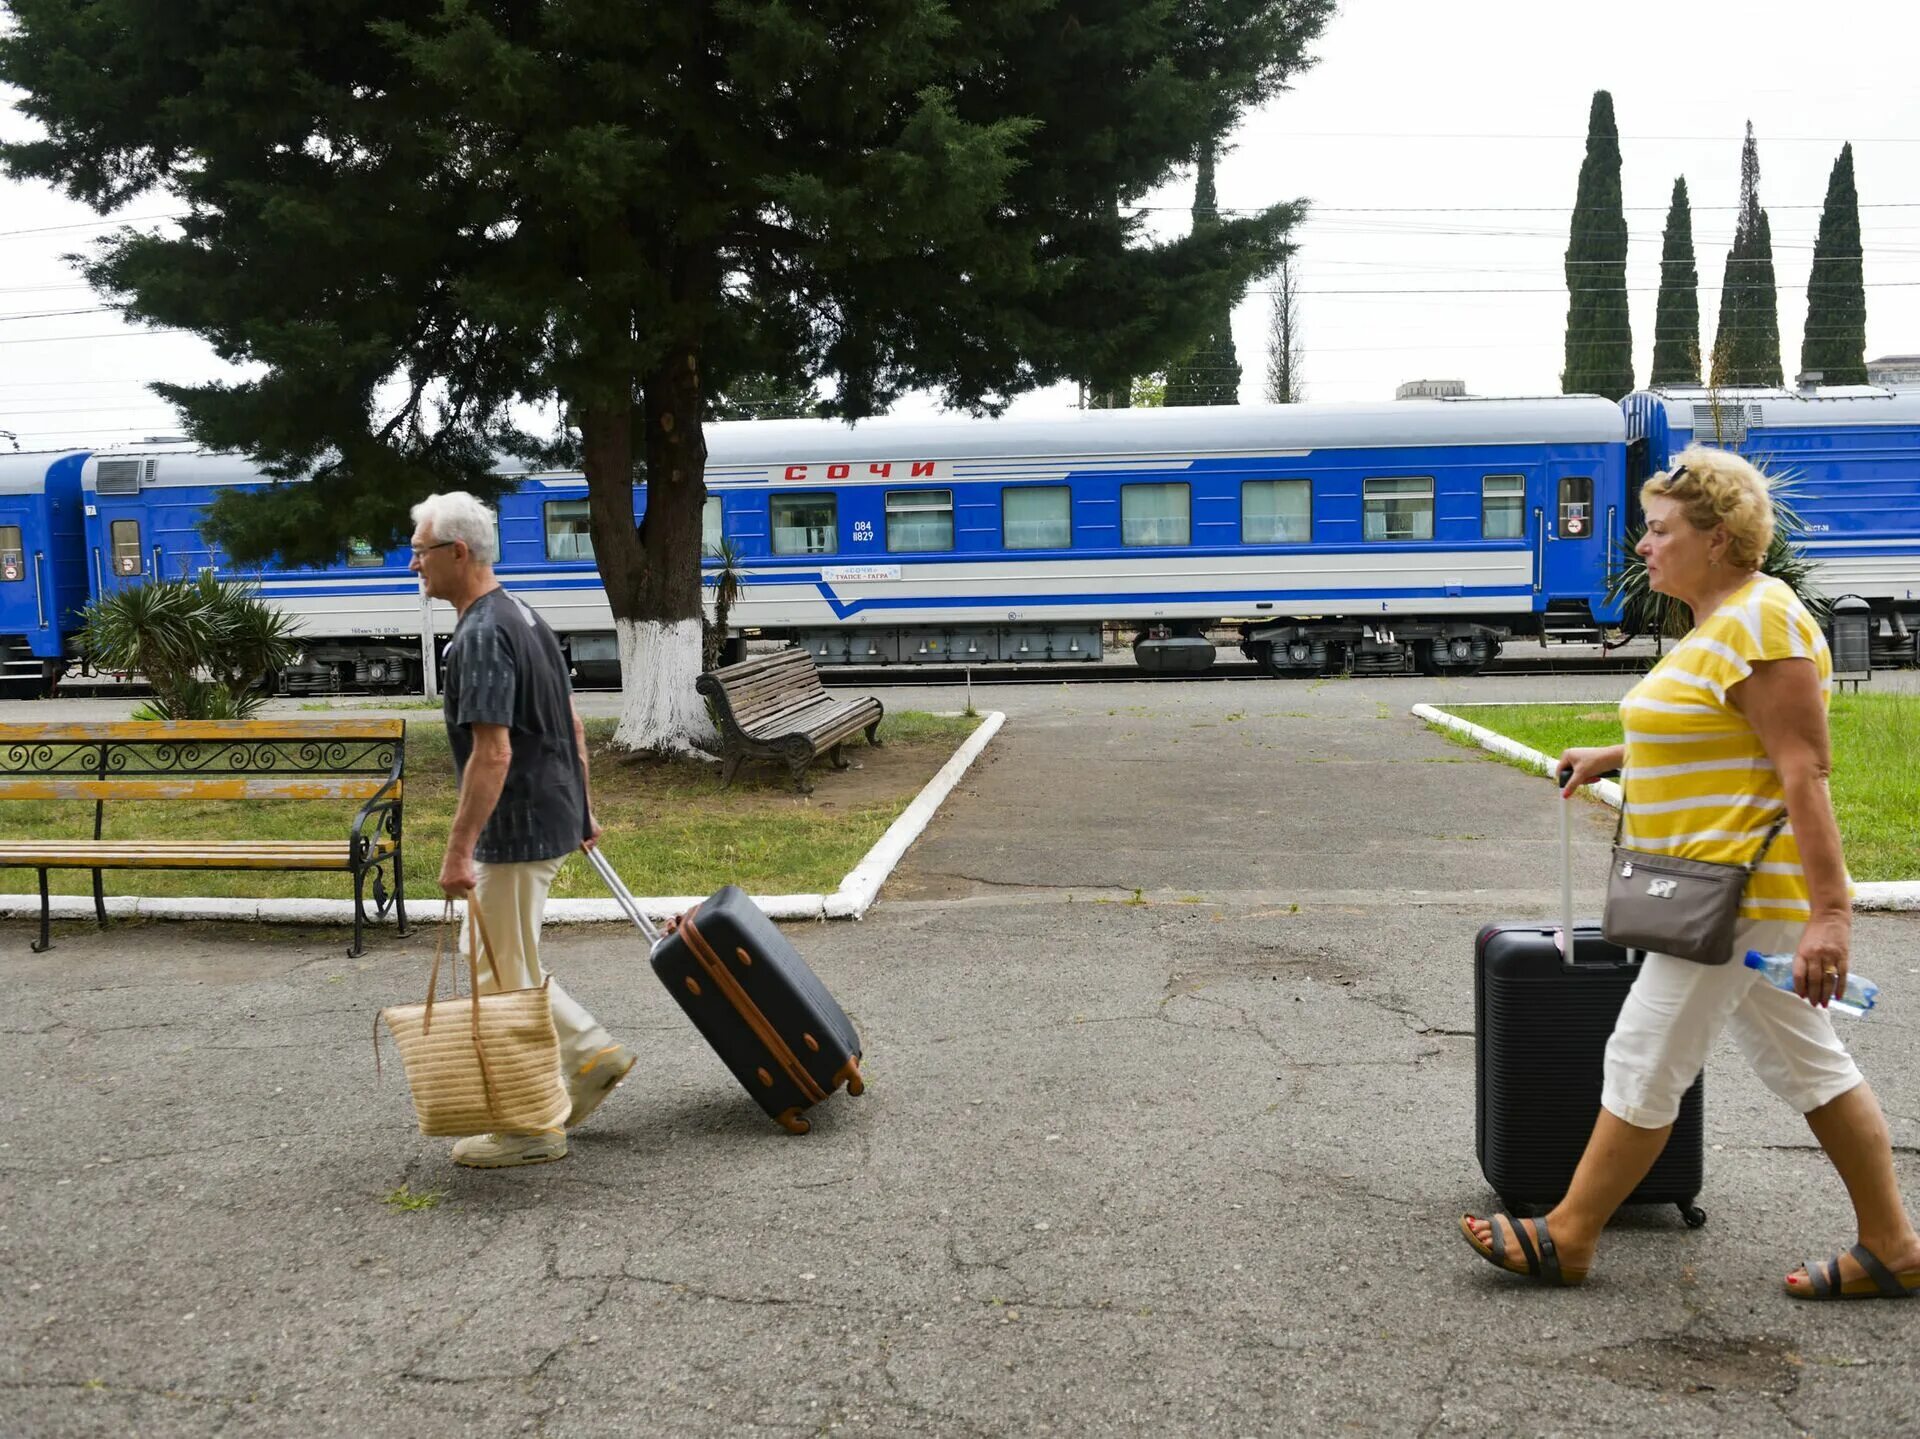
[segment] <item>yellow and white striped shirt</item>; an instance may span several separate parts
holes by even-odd
[[[1736,592],[1678,643],[1620,703],[1625,737],[1625,816],[1623,846],[1722,864],[1752,861],[1768,829],[1786,807],[1781,782],[1755,731],[1727,700],[1727,690],[1747,678],[1758,661],[1807,658],[1816,666],[1825,700],[1831,702],[1832,660],[1820,628],[1787,584],[1762,574]],[[1748,885],[1739,913],[1744,919],[1806,921],[1810,912],[1808,889],[1790,824],[1773,842]]]

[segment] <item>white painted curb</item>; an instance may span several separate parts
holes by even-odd
[[[812,894],[753,896],[753,901],[769,918],[780,920],[860,919],[872,905],[882,884],[970,766],[1005,722],[1004,712],[992,711],[919,793],[831,895]],[[354,913],[352,901],[312,899],[183,898],[116,896],[105,900],[109,916],[302,924],[352,925]],[[609,899],[551,899],[544,910],[547,923],[623,922],[627,917],[616,901]],[[706,896],[639,897],[639,906],[656,921],[683,914]],[[49,906],[52,919],[92,918],[95,910],[90,896],[52,895]],[[0,916],[39,917],[39,896],[35,893],[0,895]],[[429,921],[440,912],[437,900],[410,900],[414,923]],[[369,920],[368,929],[384,929],[393,920]]]
[[[1414,716],[1428,723],[1469,737],[1485,749],[1520,761],[1546,775],[1552,774],[1554,758],[1432,705],[1417,704],[1410,710]],[[1920,911],[1920,881],[1856,882],[1853,906],[1856,910]],[[1601,780],[1590,786],[1591,791],[1606,804],[1617,809],[1622,801],[1620,786],[1615,781]]]

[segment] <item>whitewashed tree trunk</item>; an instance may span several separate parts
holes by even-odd
[[[702,620],[694,618],[671,622],[615,620],[623,687],[621,718],[613,739],[617,747],[681,758],[712,759],[719,740],[694,684],[703,667]]]

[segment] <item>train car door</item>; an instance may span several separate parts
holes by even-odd
[[[47,565],[43,512],[46,501],[43,494],[0,494],[0,632],[27,637],[30,643],[39,635],[51,633],[55,615]]]
[[[1546,467],[1544,503],[1537,504],[1533,518],[1536,553],[1535,589],[1543,603],[1559,598],[1591,598],[1603,588],[1602,579],[1606,558],[1605,533],[1595,509],[1600,478],[1600,465],[1555,463]]]

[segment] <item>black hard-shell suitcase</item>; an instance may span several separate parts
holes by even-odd
[[[848,1016],[782,933],[738,886],[727,885],[680,919],[676,932],[661,938],[603,857],[593,848],[588,855],[630,916],[649,938],[653,970],[726,1065],[767,1114],[795,1134],[806,1134],[811,1126],[802,1113],[844,1085],[851,1096],[863,1093],[861,1042]]]
[[[1606,941],[1597,926],[1571,925],[1571,851],[1569,801],[1561,801],[1563,925],[1573,934],[1572,963],[1563,958],[1559,927],[1539,924],[1489,924],[1477,937],[1475,948],[1475,1004],[1477,1065],[1476,1132],[1479,1161],[1484,1175],[1510,1212],[1520,1216],[1546,1210],[1564,1196],[1600,1110],[1605,1046],[1638,970],[1640,957]],[[1643,1182],[1625,1201],[1632,1204],[1675,1204],[1690,1227],[1705,1224],[1706,1216],[1695,1202],[1704,1181],[1704,1074],[1687,1091],[1669,1142]]]

